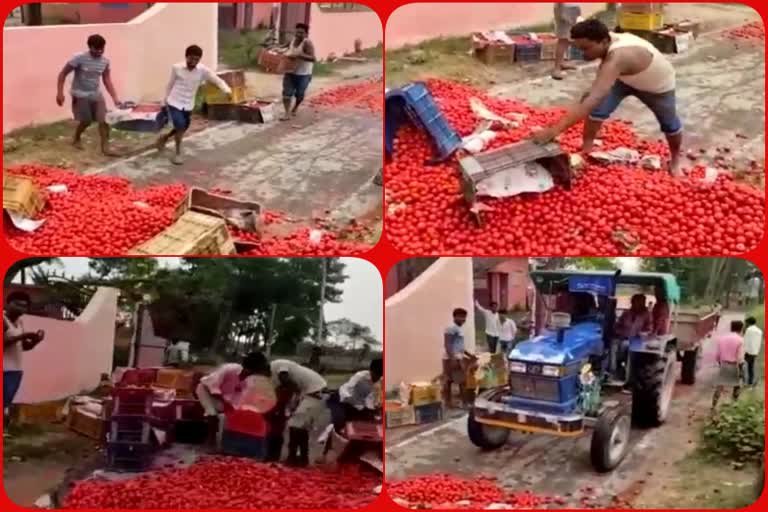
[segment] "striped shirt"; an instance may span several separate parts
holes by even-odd
[[[94,57],[87,51],[75,55],[67,64],[74,69],[74,75],[71,91],[72,96],[77,98],[96,99],[101,99],[101,91],[100,86],[103,74],[110,68],[110,63],[108,59],[104,57]]]

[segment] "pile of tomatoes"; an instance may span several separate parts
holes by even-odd
[[[172,223],[174,211],[187,192],[187,187],[180,184],[151,186],[146,188],[135,188],[127,179],[111,176],[96,175],[86,176],[71,171],[39,165],[24,165],[7,169],[7,173],[31,178],[40,187],[47,204],[37,217],[45,220],[44,224],[32,233],[17,229],[9,222],[5,222],[5,235],[12,247],[27,254],[82,255],[121,255],[158,234]],[[359,239],[366,229],[362,226],[352,226],[340,232],[326,230],[310,239],[311,228],[298,227],[287,230],[280,236],[262,240],[258,235],[231,230],[234,238],[256,243],[256,247],[250,253],[254,255],[328,255],[362,253],[370,249],[371,245],[347,240]],[[266,223],[281,223],[285,218],[277,212],[265,212],[264,217]],[[66,191],[53,192],[46,189],[52,185],[65,185]]]
[[[755,21],[727,31],[724,34],[726,38],[733,40],[761,41],[765,41],[765,32],[763,23],[759,21]]]
[[[432,146],[425,133],[412,126],[404,126],[395,140],[393,158],[384,168],[387,199],[387,233],[396,248],[408,254],[479,255],[501,254],[527,256],[533,254],[588,255],[736,255],[755,248],[762,236],[764,217],[764,192],[735,182],[727,172],[721,172],[713,183],[703,181],[705,169],[699,165],[689,170],[685,179],[674,179],[665,171],[649,171],[630,164],[602,164],[587,160],[568,191],[558,186],[547,192],[499,199],[481,198],[481,203],[491,209],[480,213],[482,224],[478,223],[462,193],[462,182],[455,155],[450,161],[436,165],[425,164],[433,157]],[[535,108],[518,101],[490,97],[469,86],[445,80],[430,80],[428,85],[435,100],[450,124],[463,136],[471,135],[480,121],[470,108],[470,97],[479,98],[493,113],[510,118],[515,114],[526,116],[519,126],[498,131],[486,150],[510,144],[526,138],[536,129],[551,124],[562,116],[564,110]],[[611,121],[604,124],[600,135],[602,151],[622,147],[635,149],[642,155],[669,156],[666,144],[661,141],[643,141],[637,138],[629,122]],[[559,139],[564,151],[572,153],[580,152],[582,124],[567,130]]]
[[[383,108],[382,96],[383,88],[383,83],[382,79],[378,78],[352,84],[339,86],[323,92],[315,96],[310,99],[310,104],[315,107],[349,107],[376,113],[382,112]]]
[[[288,468],[284,466],[258,463],[245,459],[217,457],[201,461],[185,468],[175,468],[146,473],[136,478],[118,481],[88,480],[76,483],[64,500],[63,507],[74,509],[242,509],[261,510],[278,509],[350,509],[363,508],[377,498],[373,490],[382,483],[380,476],[354,467],[344,468],[341,473],[334,470]]]
[[[566,504],[566,499],[562,497],[537,495],[528,491],[518,492],[509,492],[500,487],[495,478],[481,477],[470,479],[444,474],[433,474],[387,483],[386,491],[392,499],[414,508],[456,508],[479,509],[494,504],[504,504],[512,508],[533,509]]]

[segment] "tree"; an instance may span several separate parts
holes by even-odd
[[[12,283],[17,276],[21,276],[22,284],[26,284],[26,274],[27,270],[32,269],[46,263],[54,263],[59,260],[56,258],[25,258],[11,264],[6,273],[4,281],[4,285],[7,286]]]
[[[617,267],[617,263],[615,258],[601,257],[583,257],[579,258],[567,258],[564,266],[572,266],[577,269],[588,270],[615,270]]]

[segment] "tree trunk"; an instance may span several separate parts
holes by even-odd
[[[30,26],[40,26],[43,24],[42,9],[42,3],[33,3],[23,6],[22,7],[22,19],[25,25]]]

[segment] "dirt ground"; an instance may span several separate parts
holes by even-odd
[[[599,508],[610,507],[615,496],[627,501],[635,508],[647,509],[666,508],[738,508],[754,502],[753,489],[757,472],[748,467],[738,470],[730,466],[713,464],[702,460],[696,452],[698,429],[708,414],[716,369],[714,363],[714,344],[710,341],[705,347],[703,364],[695,386],[676,385],[671,414],[666,423],[658,429],[633,431],[631,452],[619,467],[607,475],[596,474],[589,462],[589,435],[574,439],[515,433],[503,448],[490,452],[483,452],[470,443],[466,433],[466,414],[454,411],[445,422],[425,428],[400,428],[387,430],[386,479],[395,480],[421,474],[450,473],[471,478],[480,475],[492,475],[498,478],[501,485],[512,490],[530,490],[534,493],[563,496],[572,501],[566,505],[572,508],[580,508],[579,500],[585,488],[592,488],[593,501]],[[731,320],[744,317],[742,313],[727,313],[721,319],[720,330],[727,329]]]

